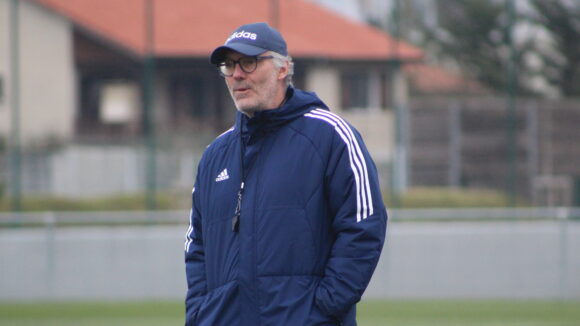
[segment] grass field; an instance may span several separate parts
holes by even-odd
[[[367,300],[358,305],[358,325],[363,326],[436,326],[440,325],[451,326],[462,325],[481,326],[580,326],[580,301],[482,301],[476,300],[454,301],[377,301]],[[78,303],[0,303],[0,326],[94,326],[98,325],[123,326],[183,325],[183,306],[181,302],[100,302],[96,303],[82,302]]]

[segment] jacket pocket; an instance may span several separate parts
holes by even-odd
[[[237,298],[238,298],[238,287],[237,282],[230,282],[209,292],[206,296],[199,309],[191,315],[194,322],[186,325],[205,326],[228,325],[234,325],[238,322],[240,309]]]
[[[321,288],[317,288],[315,292],[314,303],[312,304],[316,307],[313,309],[319,311],[323,315],[332,320],[335,325],[348,326],[357,326],[356,319],[356,305],[352,305],[345,314],[340,317],[331,314],[325,309],[320,301],[322,299],[318,295]]]
[[[262,326],[269,326],[290,325],[311,326],[333,326],[340,325],[338,321],[333,317],[327,315],[315,305],[315,291],[319,283],[320,277],[316,276],[265,276],[259,278],[261,316]]]

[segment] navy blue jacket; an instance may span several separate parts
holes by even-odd
[[[193,202],[185,245],[185,255],[188,290],[186,298],[186,325],[214,326],[355,325],[355,304],[360,300],[377,264],[385,239],[387,216],[380,192],[376,169],[357,131],[337,115],[333,114],[315,94],[289,88],[286,102],[277,109],[258,112],[251,119],[239,113],[234,127],[217,138],[206,150],[200,162],[192,196]]]

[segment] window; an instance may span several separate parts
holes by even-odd
[[[381,95],[380,100],[381,106],[383,109],[392,108],[392,83],[390,79],[390,77],[388,73],[384,72],[385,73],[381,73],[380,77],[381,89]]]
[[[344,110],[359,108],[367,108],[369,104],[368,101],[368,76],[365,72],[354,71],[343,73],[341,77],[341,105]]]
[[[87,75],[81,77],[79,90],[80,94],[76,125],[77,134],[85,136],[110,136],[129,135],[135,131],[140,118],[141,103],[139,87],[137,82],[128,78],[118,77],[112,77],[100,75]]]
[[[111,81],[101,85],[99,106],[100,122],[107,124],[122,124],[129,123],[136,118],[139,107],[139,91],[138,87],[135,83],[126,81]]]
[[[174,112],[174,117],[178,121],[184,118],[187,119],[195,119],[202,118],[208,115],[207,108],[205,86],[203,80],[199,77],[193,76],[181,76],[174,79],[171,84],[172,102],[172,108]]]

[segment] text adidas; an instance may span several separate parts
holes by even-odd
[[[231,40],[239,38],[243,38],[247,39],[256,40],[257,38],[257,34],[255,33],[246,32],[242,30],[242,31],[235,33],[232,34],[226,41],[226,43],[230,42]]]

